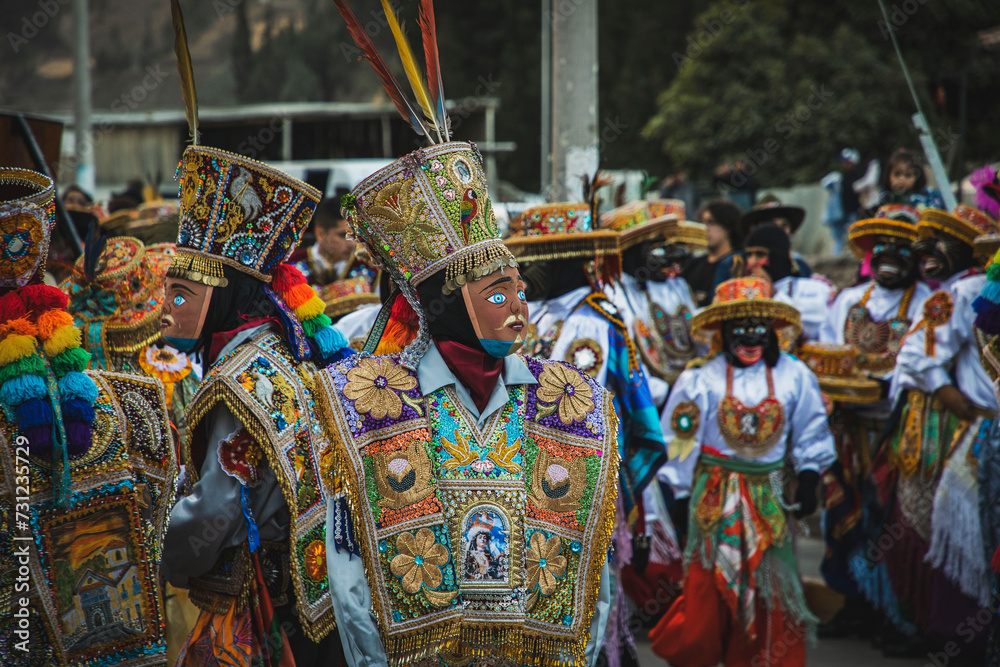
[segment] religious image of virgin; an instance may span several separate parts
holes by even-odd
[[[491,550],[491,533],[483,528],[473,533],[469,544],[465,561],[465,574],[467,580],[494,581],[501,581],[505,579],[505,558],[494,556]]]

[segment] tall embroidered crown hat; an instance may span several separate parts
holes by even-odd
[[[898,204],[890,204],[879,207],[874,218],[859,220],[851,225],[848,230],[848,242],[853,253],[860,258],[864,257],[872,248],[877,238],[881,236],[886,236],[908,242],[913,242],[918,238],[917,225],[921,213],[915,208]]]
[[[601,220],[602,227],[619,233],[622,252],[646,240],[660,239],[665,243],[683,243],[694,249],[707,247],[707,235],[705,225],[685,220],[683,203],[673,200],[658,200],[654,202],[635,202],[618,207],[602,215]]]
[[[783,329],[788,327],[801,328],[801,318],[799,312],[792,306],[771,298],[772,288],[768,281],[757,278],[736,278],[724,282],[716,287],[715,296],[712,303],[694,316],[690,322],[693,333],[700,330],[711,331],[718,330],[724,322],[752,317],[764,318],[772,321],[775,329]]]
[[[4,243],[0,251],[0,291],[42,282],[54,220],[55,206],[54,202],[55,188],[50,178],[27,169],[0,168],[0,242]]]

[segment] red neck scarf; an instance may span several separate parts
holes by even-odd
[[[447,366],[455,376],[468,390],[478,410],[482,413],[486,406],[503,366],[503,359],[498,359],[482,351],[451,340],[434,342]]]
[[[221,350],[240,332],[253,327],[259,326],[268,322],[272,322],[277,326],[279,330],[283,331],[283,328],[279,320],[275,317],[267,317],[265,318],[257,318],[249,321],[233,330],[212,334],[208,351],[207,356],[208,365],[214,364]]]

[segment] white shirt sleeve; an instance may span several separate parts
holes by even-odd
[[[695,467],[698,461],[702,442],[705,435],[705,421],[715,412],[709,409],[710,395],[706,388],[701,387],[701,376],[700,369],[689,369],[682,373],[675,384],[661,417],[661,426],[668,449],[672,440],[677,437],[672,427],[672,418],[675,411],[682,403],[691,402],[697,406],[698,418],[697,428],[691,435],[694,441],[693,449],[684,457],[676,457],[667,461],[658,473],[658,478],[668,483],[671,487],[676,498],[682,498],[690,495]]]
[[[334,541],[334,502],[331,498],[327,508],[327,536],[326,541],[327,569],[334,611],[345,657],[349,667],[387,667],[388,662],[375,619],[371,611],[372,601],[362,558],[345,550],[338,551]]]
[[[836,460],[836,451],[833,437],[829,428],[828,418],[816,376],[802,362],[796,362],[797,381],[801,389],[789,417],[789,440],[791,444],[791,458],[796,474],[806,470],[812,470],[822,474]],[[792,361],[791,357],[785,357],[782,362]]]

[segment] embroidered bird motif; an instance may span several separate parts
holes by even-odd
[[[451,443],[445,438],[441,437],[441,445],[453,458],[447,461],[443,464],[446,469],[451,470],[467,466],[480,459],[478,452],[472,452],[469,442],[464,438],[460,432],[455,432],[456,443]]]
[[[469,223],[478,214],[478,203],[476,193],[471,189],[467,189],[464,194],[460,207],[460,223],[462,227],[465,242],[469,243]]]
[[[255,370],[254,375],[255,380],[254,389],[255,394],[262,404],[271,409],[274,408],[273,398],[274,386],[270,379],[265,375],[259,371]]]
[[[508,445],[507,438],[507,434],[503,433],[495,448],[486,455],[491,460],[499,467],[512,473],[516,474],[521,472],[521,466],[516,463],[513,459],[520,451],[521,447],[521,443],[520,439],[516,439],[512,444]]]

